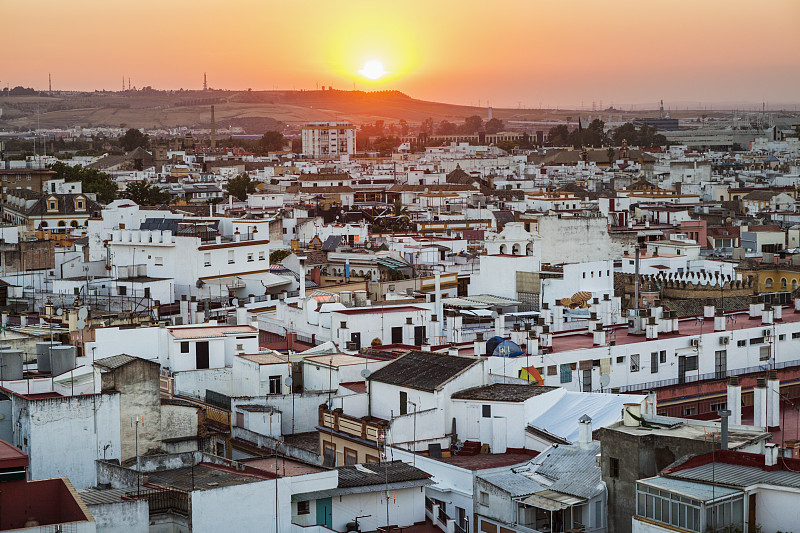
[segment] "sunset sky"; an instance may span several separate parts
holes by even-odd
[[[632,1],[564,0],[423,1],[233,0],[138,0],[134,2],[99,0],[6,0],[2,2],[4,51],[0,66],[0,84],[46,89],[48,72],[52,73],[54,89],[120,89],[123,74],[137,87],[149,85],[159,89],[201,88],[204,70],[212,87],[236,89],[314,89],[318,84],[343,89],[397,89],[418,98],[456,103],[502,106],[557,106],[625,105],[655,102],[731,102],[800,103],[800,0],[721,1],[711,0]],[[371,60],[379,61],[387,74],[374,82],[358,72]]]

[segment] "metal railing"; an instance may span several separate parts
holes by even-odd
[[[625,392],[655,389],[670,386],[707,380],[713,380],[726,379],[731,376],[752,373],[761,372],[774,369],[781,369],[789,367],[800,366],[800,360],[794,360],[776,363],[772,366],[767,362],[763,365],[753,366],[737,369],[733,369],[699,374],[692,372],[692,374],[687,373],[683,379],[676,378],[629,385],[620,387],[620,392]]]

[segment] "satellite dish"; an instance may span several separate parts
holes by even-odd
[[[86,307],[81,307],[78,311],[78,318],[82,320],[84,320],[89,317],[88,316],[88,311]]]
[[[371,371],[368,368],[364,368],[360,373],[363,378],[366,379],[371,375]]]
[[[238,307],[238,302],[239,304],[238,298],[235,298],[231,300],[231,305],[234,307]]]
[[[86,324],[84,319],[81,319],[79,318],[76,323],[76,325],[77,329],[81,330],[85,328]]]
[[[496,310],[494,312],[493,310],[491,316],[494,320],[495,319],[499,316]]]
[[[284,382],[287,387],[291,387],[293,383],[293,378],[290,376],[288,376],[285,380]]]
[[[55,312],[57,316],[62,316],[63,314],[63,309],[61,308],[57,308]]]
[[[600,383],[602,387],[608,387],[608,386],[610,382],[610,375],[608,374],[601,374],[600,377]]]

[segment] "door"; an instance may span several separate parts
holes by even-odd
[[[414,331],[414,345],[418,346],[422,345],[425,339],[426,333],[426,328],[423,324],[422,326],[415,326]]]
[[[196,369],[209,369],[209,345],[208,341],[201,341],[195,343],[196,359]]]
[[[392,344],[403,344],[403,330],[402,325],[398,327],[392,327],[391,332],[391,339]]]
[[[332,530],[332,497],[316,499],[316,525],[322,525]]]
[[[716,379],[725,379],[727,372],[727,354],[726,350],[719,350],[715,352],[715,375]]]
[[[681,384],[685,383],[686,363],[686,356],[679,356],[678,361],[678,382]]]
[[[480,440],[480,435],[479,422],[480,414],[479,410],[481,406],[475,405],[468,405],[466,411],[467,415],[467,419],[465,431],[465,436],[464,440]]]
[[[361,347],[361,339],[360,332],[355,332],[351,333],[351,340],[355,345],[355,349],[356,351],[360,351]]]

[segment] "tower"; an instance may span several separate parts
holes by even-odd
[[[663,98],[660,102],[660,109],[659,118],[662,119],[664,118],[664,113]]]
[[[207,77],[205,71],[204,73],[203,90],[203,91],[207,91],[208,90],[207,85]]]
[[[52,82],[51,75],[49,72],[48,74],[49,88],[49,92],[53,93],[52,92]]]
[[[215,116],[215,108],[213,104],[211,107],[211,148],[216,148],[216,139]]]

